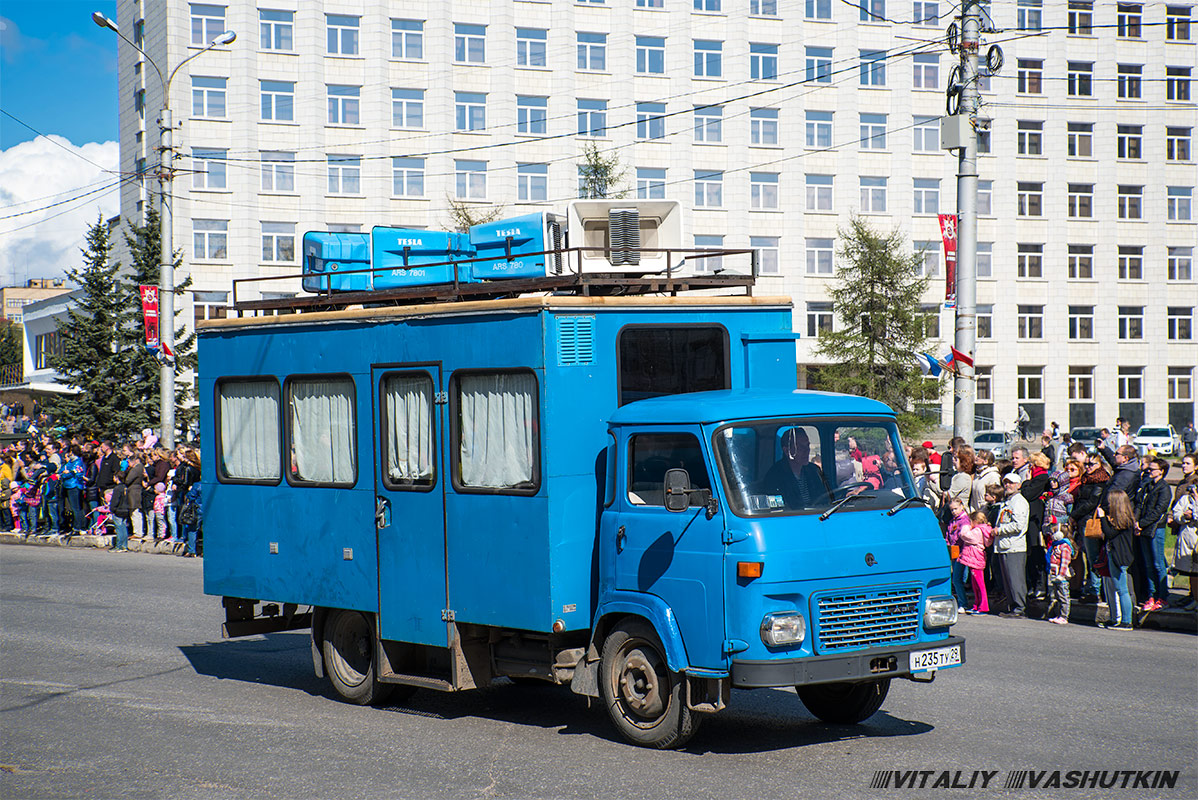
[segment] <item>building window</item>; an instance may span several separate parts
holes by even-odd
[[[636,136],[640,140],[665,138],[665,103],[637,103],[636,110]]]
[[[1142,75],[1143,65],[1119,64],[1117,68],[1117,94],[1120,99],[1140,99],[1142,95]]]
[[[940,153],[940,142],[939,137],[940,129],[939,118],[934,116],[915,116],[913,131],[913,150],[917,152]]]
[[[63,356],[65,352],[64,341],[62,334],[56,331],[46,334],[40,334],[35,337],[34,353],[35,359],[34,368],[40,370],[52,367],[54,358]]]
[[[722,255],[714,255],[693,260],[696,273],[715,273],[721,271],[723,266]],[[722,250],[724,246],[724,237],[720,235],[694,235],[694,247],[699,250]]]
[[[1093,62],[1068,61],[1067,66],[1068,71],[1067,78],[1068,95],[1076,97],[1093,97]]]
[[[1191,10],[1190,6],[1175,6],[1171,5],[1166,7],[1166,41],[1189,41],[1191,37],[1191,31],[1190,22]]]
[[[977,214],[980,216],[991,216],[993,205],[992,201],[993,191],[993,180],[978,180],[977,203]]]
[[[1193,218],[1192,211],[1193,187],[1169,186],[1167,190],[1167,220],[1172,221],[1189,221]]]
[[[940,326],[939,305],[935,304],[921,304],[919,308],[924,331],[924,336],[929,339],[938,339],[940,336]]]
[[[939,73],[939,53],[924,53],[913,55],[913,89],[939,89],[938,77]]]
[[[1169,400],[1194,400],[1194,367],[1169,367],[1168,379],[1169,383]]]
[[[1167,254],[1167,280],[1172,281],[1191,281],[1193,277],[1193,247],[1182,247],[1168,247]]]
[[[1043,90],[1043,60],[1027,59],[1017,59],[1017,92],[1023,94],[1041,94]]]
[[[1142,203],[1143,197],[1143,186],[1129,185],[1118,185],[1118,219],[1142,219],[1143,213]]]
[[[1169,306],[1167,310],[1167,319],[1168,339],[1176,341],[1188,341],[1192,339],[1193,321],[1193,307],[1177,307]]]
[[[360,121],[360,86],[328,85],[328,123],[332,125],[358,125]]]
[[[1136,125],[1117,125],[1117,155],[1119,159],[1137,160],[1142,158],[1142,126]]]
[[[190,4],[191,30],[191,45],[203,47],[208,45],[226,30],[226,7],[220,5],[198,4]]]
[[[1019,243],[1017,247],[1017,273],[1019,278],[1043,278],[1043,244]]]
[[[424,25],[423,21],[407,19],[391,19],[392,37],[392,58],[406,60],[423,60],[423,33]]]
[[[750,172],[750,209],[755,210],[779,210],[779,173]]]
[[[649,9],[660,9],[664,8],[664,0],[636,0],[635,7]]]
[[[1118,275],[1120,280],[1143,280],[1143,246],[1136,246],[1120,245],[1118,249]]]
[[[865,213],[885,213],[887,209],[887,177],[869,177],[861,176],[860,181],[860,212]]]
[[[408,157],[392,157],[393,187],[392,192],[394,197],[424,197],[425,159]]]
[[[454,23],[454,59],[456,63],[471,64],[485,64],[485,40],[486,26],[460,23]]]
[[[778,44],[750,43],[750,77],[755,80],[776,80],[778,76]]]
[[[1068,391],[1070,400],[1093,400],[1093,367],[1087,366],[1070,366],[1068,377]]]
[[[295,261],[295,223],[262,222],[262,262],[285,262],[289,263]]]
[[[328,194],[339,194],[356,195],[361,194],[361,156],[349,155],[328,155]]]
[[[939,22],[939,3],[934,0],[916,0],[913,4],[913,17],[912,21],[914,25],[937,26]]]
[[[807,302],[807,338],[818,338],[821,332],[831,332],[833,328],[833,305],[829,302]]]
[[[722,208],[722,195],[723,171],[712,171],[694,170],[694,176],[695,208]]]
[[[693,0],[693,10],[702,13],[720,13],[721,9],[721,0]]]
[[[1067,126],[1067,133],[1068,155],[1073,157],[1086,158],[1091,158],[1093,150],[1092,142],[1093,136],[1093,123],[1081,123],[1069,122]]]
[[[831,211],[833,206],[833,175],[807,174],[806,179],[806,210],[811,211]]]
[[[295,153],[283,151],[261,151],[261,191],[266,192],[280,192],[291,193],[295,191]]]
[[[665,73],[665,37],[637,36],[635,40],[636,56],[636,73],[641,74],[651,74],[660,75]]]
[[[1018,0],[1017,5],[1017,27],[1022,30],[1040,30],[1042,23],[1042,0]]]
[[[832,16],[831,8],[832,6],[832,0],[805,0],[805,15],[807,19],[818,20],[831,20]]]
[[[604,71],[606,67],[606,33],[577,32],[577,69],[587,71]]]
[[[661,168],[636,168],[637,199],[665,199],[666,170]]]
[[[1143,306],[1118,306],[1118,339],[1123,340],[1138,340],[1143,338]]]
[[[291,82],[260,80],[261,120],[266,121],[282,121],[289,122],[294,121],[295,83]]]
[[[517,177],[518,201],[532,203],[545,202],[547,198],[547,178],[548,164],[517,164]]]
[[[1019,120],[1017,124],[1017,151],[1018,155],[1037,156],[1043,155],[1043,121]]]
[[[860,137],[861,149],[885,150],[887,134],[887,114],[873,114],[861,113],[860,118]]]
[[[293,51],[294,11],[259,9],[260,31],[260,49],[267,50],[289,52]]]
[[[1117,33],[1120,38],[1141,38],[1142,34],[1141,26],[1142,20],[1142,5],[1135,3],[1117,3]]]
[[[360,18],[356,16],[338,15],[327,14],[327,51],[328,55],[355,56],[359,55],[359,34]]]
[[[750,237],[750,247],[757,251],[757,270],[759,275],[779,275],[779,256],[780,250],[778,237]]]
[[[939,214],[939,197],[940,179],[934,179],[914,178],[914,214]]]
[[[826,148],[832,145],[832,130],[833,112],[827,111],[814,111],[808,110],[805,115],[805,143],[808,148]]]
[[[1017,212],[1019,216],[1030,217],[1038,217],[1043,216],[1043,183],[1025,182],[1017,182]]]
[[[1018,339],[1043,339],[1043,305],[1017,305],[1017,319]]]
[[[1043,401],[1043,367],[1037,366],[1018,366],[1017,371],[1017,398],[1021,401]]]
[[[1068,33],[1075,35],[1092,35],[1093,17],[1093,0],[1069,0],[1068,7]]]
[[[205,320],[227,318],[228,303],[228,292],[196,291],[193,294],[193,305],[194,319],[196,323]]]
[[[976,273],[978,278],[989,278],[993,277],[993,267],[992,262],[993,246],[993,242],[978,242],[976,254]]]
[[[196,219],[193,222],[193,258],[197,260],[222,260],[227,259],[228,220]]]
[[[423,128],[424,91],[420,89],[413,89],[397,88],[392,90],[392,126],[396,128],[418,129]]]
[[[455,130],[462,132],[476,132],[486,130],[486,93],[455,92]]]
[[[980,304],[976,306],[976,334],[978,339],[993,339],[993,305],[989,304]]]
[[[1068,278],[1073,279],[1082,279],[1086,280],[1093,279],[1093,257],[1094,245],[1069,244],[1068,249]]]
[[[704,143],[718,143],[722,141],[722,128],[723,110],[722,106],[696,106],[693,113],[694,123],[694,141]]]
[[[805,47],[805,81],[811,83],[832,83],[832,68],[833,48],[811,47]]]
[[[750,144],[760,146],[778,146],[778,108],[752,108],[750,112]]]
[[[455,160],[455,185],[457,199],[476,200],[485,200],[487,195],[487,165],[486,161],[464,160]]]
[[[993,366],[976,366],[975,371],[977,399],[988,401],[993,399],[992,392],[992,386]]]
[[[578,130],[578,136],[602,137],[606,135],[607,100],[585,99],[579,99],[577,112]]]
[[[144,120],[145,114],[145,89],[137,89],[134,93],[134,108],[140,120]]]
[[[718,78],[722,76],[722,41],[700,40],[694,40],[694,76],[702,78]]]
[[[1143,367],[1120,367],[1118,370],[1119,396],[1120,400],[1143,400],[1142,376]]]
[[[806,238],[806,270],[808,275],[832,275],[834,270],[834,260],[833,239],[823,238]]]
[[[1068,188],[1068,217],[1073,218],[1093,218],[1093,184],[1077,184],[1069,183]]]
[[[1191,67],[1168,66],[1166,70],[1166,99],[1170,101],[1188,102],[1191,96],[1190,85]]]
[[[859,12],[859,21],[864,22],[883,22],[887,21],[885,17],[885,0],[863,0],[858,4]]]
[[[516,28],[517,66],[528,67],[547,67],[547,29]]]
[[[1068,309],[1068,326],[1069,340],[1086,340],[1093,339],[1094,323],[1093,306],[1076,306],[1070,305]]]
[[[222,119],[226,117],[226,89],[227,79],[222,77],[191,76],[193,101],[192,116],[198,118]]]
[[[529,96],[521,96],[517,95],[517,133],[531,135],[543,135],[547,133],[547,97]]]
[[[861,86],[874,87],[882,87],[886,85],[886,51],[874,50],[860,50],[860,75],[859,81]]]
[[[221,149],[193,148],[194,167],[193,180],[193,189],[221,190],[227,189],[227,150]]]
[[[917,273],[921,277],[935,277],[939,276],[941,241],[914,241],[913,246],[921,261]]]
[[[1179,127],[1166,127],[1166,159],[1172,161],[1189,161],[1191,156],[1191,128]]]

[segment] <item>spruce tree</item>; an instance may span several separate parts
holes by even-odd
[[[871,397],[890,405],[899,415],[900,428],[909,436],[927,429],[928,420],[916,413],[915,403],[939,397],[939,384],[924,377],[913,356],[927,348],[925,320],[919,305],[929,280],[921,275],[922,253],[912,253],[903,234],[896,229],[884,234],[875,231],[861,218],[853,215],[847,228],[839,229],[840,246],[836,280],[831,289],[834,315],[844,325],[839,330],[821,331],[816,352],[832,362],[818,371],[819,388]]]

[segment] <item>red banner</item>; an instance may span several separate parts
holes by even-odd
[[[157,286],[143,286],[139,287],[143,310],[146,341],[146,347],[154,349],[159,348],[159,290]]]
[[[939,221],[945,253],[946,267],[946,307],[955,307],[956,285],[957,223],[957,216],[953,214],[938,214]]]

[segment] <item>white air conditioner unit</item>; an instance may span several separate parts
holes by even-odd
[[[572,200],[567,205],[567,227],[570,248],[589,248],[580,254],[582,272],[645,274],[665,272],[669,262],[675,270],[681,268],[682,254],[644,252],[645,249],[676,249],[682,246],[681,206],[679,202],[666,200]]]

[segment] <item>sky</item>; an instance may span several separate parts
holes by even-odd
[[[0,286],[22,285],[28,278],[63,277],[66,269],[81,266],[80,252],[87,227],[101,217],[107,218],[119,213],[119,197],[114,185],[119,178],[116,56],[119,37],[90,20],[94,10],[116,19],[116,0],[0,0]]]

